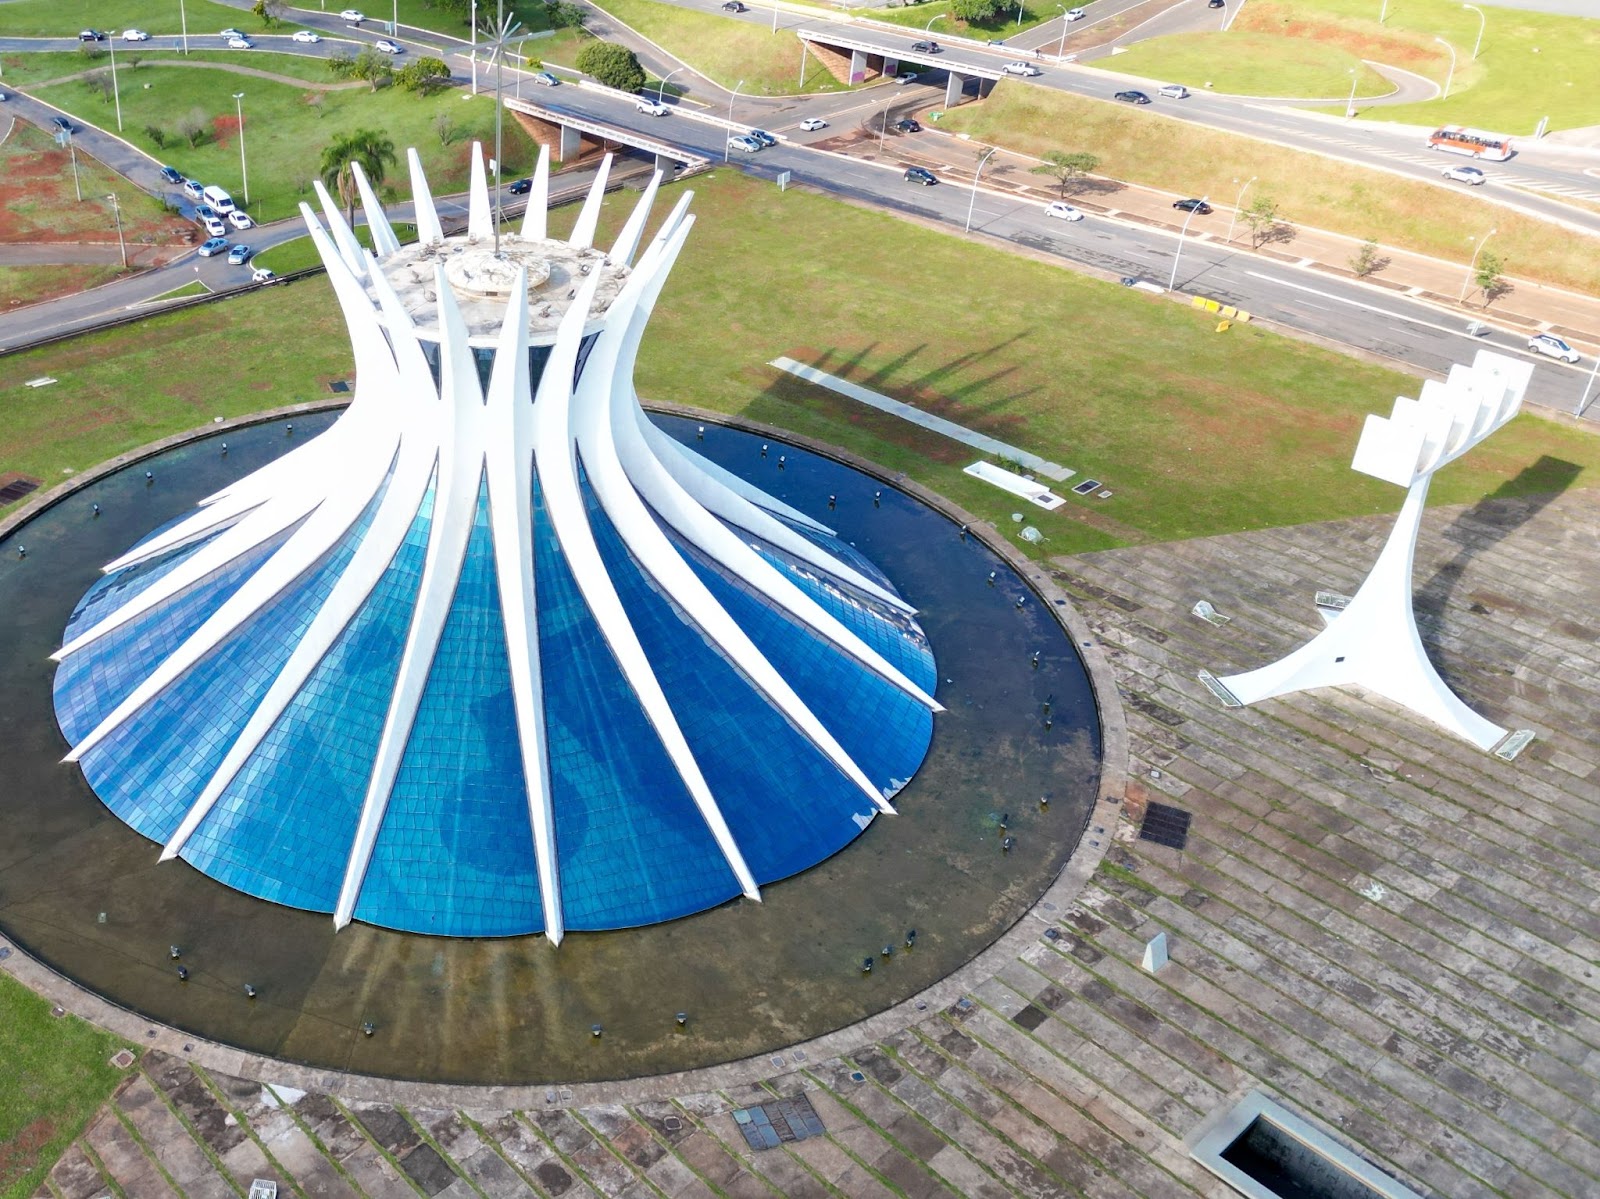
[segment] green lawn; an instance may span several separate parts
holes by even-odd
[[[1116,493],[1111,501],[1073,499],[1056,513],[1028,512],[1051,554],[1395,510],[1401,493],[1347,469],[1364,415],[1417,388],[1408,377],[1246,325],[1218,335],[1214,319],[1170,302],[794,189],[784,193],[726,170],[695,179],[697,225],[653,320],[640,363],[640,392],[793,429],[851,449],[929,485],[1005,529],[1016,501],[960,473],[977,453],[787,378],[765,364],[780,354],[812,363],[1099,478]],[[316,278],[0,360],[0,417],[9,468],[48,478],[210,419],[327,395],[327,382],[350,373],[347,342],[324,279]],[[1600,438],[1526,415],[1438,479],[1432,495],[1438,503],[1469,502],[1512,480],[1532,491],[1542,480],[1518,474],[1543,457],[1574,463],[1582,486],[1600,479]],[[42,411],[21,383],[44,372],[63,380],[55,407]],[[608,198],[604,229],[616,230],[634,197],[629,192]],[[557,214],[556,232],[573,219],[570,207]],[[239,369],[218,374],[214,364],[226,358]]]
[[[0,974],[0,1117],[0,1199],[24,1199],[32,1195],[66,1146],[79,1135],[96,1109],[107,1099],[123,1074],[107,1062],[123,1045],[114,1037],[71,1016],[51,1017],[51,1005],[5,974]]]
[[[418,148],[437,194],[464,189],[468,176],[471,139],[492,142],[494,104],[487,94],[474,98],[452,89],[424,98],[391,88],[374,93],[363,89],[311,93],[298,86],[240,77],[227,71],[154,65],[139,68],[140,87],[123,90],[124,136],[135,145],[192,176],[225,187],[242,203],[239,146],[230,126],[235,116],[234,91],[244,90],[246,152],[250,177],[250,213],[262,222],[293,215],[300,201],[310,196],[310,181],[317,175],[322,147],[341,132],[362,128],[381,129],[395,144],[399,164],[389,170],[388,189],[402,196],[410,194],[403,160],[406,146]],[[37,89],[38,96],[103,126],[109,115],[81,82],[68,82]],[[516,122],[507,120],[504,139],[507,175],[531,169],[537,151]],[[196,107],[210,120],[223,119],[197,148],[174,141],[176,119]],[[438,113],[445,113],[454,127],[450,145],[442,145],[433,125]],[[157,147],[145,129],[151,123],[165,128],[169,138],[165,148]],[[311,96],[320,96],[320,106],[307,103]]]
[[[227,51],[217,43],[204,48],[195,47],[188,57],[177,51],[117,47],[117,82],[126,106],[133,91],[141,91],[149,79],[149,68],[155,64],[185,64],[195,69],[238,67],[270,73],[325,86],[344,84],[332,76],[324,59],[259,51]],[[5,79],[18,86],[68,79],[96,69],[110,69],[110,56],[104,52],[92,60],[79,51],[5,56]],[[234,75],[235,90],[247,90],[251,76]],[[114,112],[105,112],[97,122],[114,128]]]
[[[1154,80],[1182,82],[1196,89],[1209,86],[1222,93],[1304,99],[1347,98],[1354,83],[1356,99],[1387,94],[1394,86],[1350,52],[1313,41],[1288,40],[1269,33],[1211,32],[1160,37],[1141,42],[1103,64],[1111,69]]]
[[[135,27],[153,34],[178,34],[180,30],[180,6],[171,0],[8,0],[4,7],[4,31],[9,36],[73,36],[81,29],[90,27],[105,31]],[[260,22],[250,14],[209,0],[184,0],[189,34],[216,32],[231,25],[243,29],[259,27]]]
[[[1517,135],[1529,135],[1541,118],[1549,116],[1552,131],[1600,124],[1600,94],[1595,85],[1600,54],[1600,21],[1480,5],[1486,18],[1480,52],[1475,62],[1472,56],[1480,25],[1479,16],[1456,0],[1390,0],[1386,24],[1378,25],[1379,5],[1369,0],[1253,0],[1241,11],[1232,31],[1274,34],[1283,48],[1308,44],[1326,47],[1328,52],[1374,60],[1415,71],[1443,86],[1450,63],[1449,51],[1434,40],[1441,36],[1455,49],[1457,62],[1449,98],[1411,105],[1371,107],[1362,112],[1366,119],[1423,124],[1459,123]]]
[[[871,19],[927,31],[930,38],[937,40],[941,35],[969,37],[979,40],[1006,39],[1062,17],[1055,5],[1045,0],[1023,1],[1020,24],[1018,20],[1019,8],[1016,3],[1008,4],[991,22],[970,24],[951,17],[949,0],[931,0],[931,2],[904,7],[871,10]],[[1091,18],[1096,15],[1091,4],[1083,5]],[[929,30],[929,23],[936,17],[942,18]]]

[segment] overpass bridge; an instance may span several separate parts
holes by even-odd
[[[948,74],[944,107],[951,108],[962,102],[969,82],[976,81],[975,96],[984,97],[1004,75],[1001,69],[967,62],[955,62],[935,54],[905,50],[867,36],[847,36],[838,31],[824,31],[802,28],[796,31],[803,44],[802,77],[804,73],[804,54],[814,54],[843,82],[856,85],[878,75],[894,76],[907,64],[943,70]]]
[[[613,124],[600,117],[579,115],[564,109],[523,99],[507,97],[503,101],[506,108],[522,115],[535,126],[534,139],[551,147],[553,156],[564,162],[571,161],[582,153],[585,140],[603,150],[626,148],[642,151],[654,156],[656,167],[669,179],[676,172],[692,172],[709,165],[707,158],[683,147],[645,135],[619,124]]]

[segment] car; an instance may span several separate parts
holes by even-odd
[[[1213,9],[1220,9],[1225,8],[1225,0],[1208,0],[1208,8]]]
[[[81,31],[78,36],[79,42],[96,42],[105,40],[107,34],[93,29],[86,29]]]
[[[636,102],[636,111],[645,114],[658,117],[668,115],[668,107],[659,101],[651,100],[647,97],[640,97]]]
[[[924,53],[934,55],[942,53],[944,49],[935,41],[917,41],[911,48],[912,53]]]
[[[743,135],[734,135],[727,138],[727,146],[730,150],[735,149],[747,153],[754,153],[759,151],[763,148],[762,143],[752,137]]]
[[[1049,204],[1045,211],[1045,216],[1072,222],[1084,220],[1084,213],[1071,205],[1062,201],[1056,201]]]
[[[229,27],[220,31],[218,36],[225,40],[233,38],[241,38],[246,36],[242,30],[233,27]]]
[[[528,178],[525,178],[516,180],[509,184],[508,189],[512,195],[525,195],[531,193],[532,181]]]
[[[375,47],[379,52],[392,55],[403,53],[403,48],[397,43],[384,39],[380,39],[375,43]]]
[[[293,41],[302,43],[315,44],[321,41],[321,36],[312,30],[303,29],[295,32],[292,36]]]
[[[1005,46],[1005,39],[987,39],[984,45],[993,46]]]
[[[1072,22],[1086,18],[1086,11],[1081,7],[1068,10],[1065,14],[1065,21]]]
[[[740,0],[727,0],[721,6],[723,11],[735,13],[743,13],[749,11],[747,6]]]
[[[194,211],[194,218],[202,223],[211,219],[220,217],[219,213],[209,205],[203,203],[195,206]]]
[[[924,186],[930,186],[938,183],[937,177],[930,171],[924,168],[914,166],[906,169],[903,177],[905,181],[914,183]]]
[[[229,244],[225,237],[213,237],[199,247],[199,255],[203,257],[209,257],[228,250]]]
[[[1554,357],[1568,363],[1577,363],[1580,359],[1578,352],[1562,339],[1551,334],[1544,333],[1531,336],[1526,346],[1530,351]]]
[[[1011,61],[1002,65],[1000,69],[1003,74],[1031,77],[1042,75],[1041,69],[1023,61]]]
[[[240,231],[250,229],[254,224],[253,219],[240,209],[236,208],[227,214],[227,222]]]
[[[1190,92],[1184,85],[1174,84],[1164,85],[1158,89],[1158,95],[1164,98],[1181,99],[1189,98]]]
[[[552,87],[560,85],[560,79],[547,71],[542,71],[534,74],[530,77],[532,82],[539,85]]]
[[[252,255],[251,247],[243,244],[234,244],[229,251],[227,260],[230,265],[244,265]]]
[[[210,238],[226,237],[229,228],[221,218],[213,215],[202,220],[203,225]]]
[[[1467,166],[1452,166],[1441,172],[1443,178],[1475,186],[1484,184],[1486,176],[1483,171],[1475,167]]]
[[[3,91],[0,91],[0,103],[6,102],[9,98],[9,94]]]
[[[920,77],[919,72],[912,70],[907,70],[899,73],[897,77],[897,82],[902,85],[917,81]]]
[[[257,267],[252,270],[251,283],[262,284],[269,283],[276,279],[275,272],[269,268],[261,267]]]
[[[253,43],[246,37],[239,36],[229,38],[227,44],[229,48],[239,50],[246,50],[254,48]]]
[[[359,10],[350,8],[340,11],[339,17],[345,21],[359,24],[365,20],[364,14]]]
[[[150,36],[148,32],[133,28],[129,28],[124,31],[121,36],[125,42],[141,42],[149,40]]]
[[[893,126],[897,132],[908,133],[914,133],[922,131],[921,125],[914,118],[906,118],[898,121]]]
[[[1173,202],[1172,208],[1201,215],[1209,214],[1214,210],[1204,199],[1194,198],[1188,198]]]
[[[1147,94],[1136,90],[1125,90],[1114,93],[1113,99],[1118,101],[1136,104],[1148,104],[1152,101]]]
[[[195,179],[185,179],[181,185],[183,194],[190,199],[198,200],[203,196],[204,185]]]
[[[814,117],[804,119],[800,123],[799,128],[804,131],[815,131],[828,127],[828,122],[822,118]]]
[[[185,178],[181,173],[171,166],[162,166],[159,173],[163,181],[176,186],[180,186],[185,182]]]
[[[747,131],[747,136],[755,140],[764,148],[778,145],[778,139],[770,133],[758,128],[752,128]]]
[[[52,119],[52,125],[56,130],[69,134],[75,132],[75,127],[69,118],[58,115]]]

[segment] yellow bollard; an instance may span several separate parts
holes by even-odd
[[[1216,330],[1218,333],[1227,331],[1231,326],[1231,321],[1224,319],[1217,325]]]
[[[1251,314],[1244,311],[1239,311],[1237,314],[1236,319],[1241,322],[1249,322],[1251,319]]]
[[[1200,309],[1204,309],[1207,303],[1206,298],[1199,296],[1195,296],[1191,298],[1191,306]]]
[[[1208,312],[1215,313],[1219,312],[1221,306],[1218,301],[1208,299],[1205,303],[1205,307]]]
[[[1226,305],[1221,308],[1220,313],[1224,318],[1233,319],[1237,314],[1237,309],[1230,305]]]

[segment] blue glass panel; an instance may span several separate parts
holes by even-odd
[[[373,924],[444,935],[497,936],[539,931],[544,925],[490,525],[487,480],[481,478],[475,518],[451,604],[360,895],[355,916]]]
[[[400,547],[368,597],[182,850],[181,856],[214,879],[264,899],[310,910],[334,911],[414,606],[431,522],[435,492],[430,484]]]
[[[833,854],[857,836],[876,812],[871,800],[786,720],[641,572],[591,491],[585,489],[590,521],[613,581],[735,841],[758,882],[764,883],[798,872]],[[823,684],[845,691],[865,685],[864,671],[821,643],[794,635],[785,651],[796,669],[823,675]],[[904,736],[898,727],[887,727],[882,736],[894,741]],[[928,741],[925,733],[913,752],[918,761]]]
[[[581,595],[545,509],[542,489],[534,478],[535,557],[540,646],[564,913],[569,929],[624,927],[672,918],[709,907],[739,894],[740,888],[649,723]]]
[[[115,572],[101,576],[78,603],[69,619],[63,638],[64,643],[118,609],[176,568],[217,535],[211,535],[144,562],[137,563]],[[168,528],[193,515],[187,511],[184,516],[171,522],[142,539],[133,549],[146,543]]]

